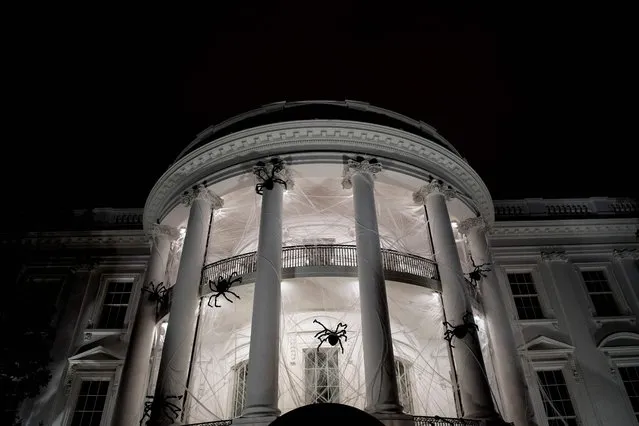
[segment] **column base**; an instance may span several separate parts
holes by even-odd
[[[245,408],[240,418],[268,417],[272,417],[274,418],[278,417],[282,412],[278,409],[271,406],[265,406],[255,405],[257,406],[252,406]]]
[[[377,419],[386,426],[415,426],[415,422],[413,416],[401,413],[370,413]]]
[[[254,426],[266,426],[270,424],[276,420],[278,416],[272,415],[266,416],[242,417],[231,420],[233,425]]]

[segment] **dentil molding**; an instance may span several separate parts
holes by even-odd
[[[338,162],[344,152],[354,152],[389,159],[384,161],[392,164],[392,169],[412,175],[431,174],[441,178],[471,199],[480,212],[491,223],[494,219],[494,211],[489,191],[477,173],[461,158],[447,149],[425,138],[393,128],[361,122],[334,120],[310,120],[304,121],[277,123],[244,130],[213,141],[193,151],[174,163],[157,182],[147,200],[144,213],[145,223],[152,223],[160,219],[176,205],[181,194],[204,179],[211,183],[223,180],[231,176],[249,173],[254,161],[285,153],[293,161],[306,155],[309,159],[314,152],[317,159],[307,162]]]

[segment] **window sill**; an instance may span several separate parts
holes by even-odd
[[[632,315],[619,315],[615,316],[595,316],[592,318],[598,329],[604,324],[619,322],[626,322],[633,326],[637,325],[636,324],[636,316]]]
[[[84,342],[88,342],[112,335],[118,335],[126,333],[126,329],[86,329],[84,335]]]
[[[550,318],[541,318],[539,319],[533,319],[517,320],[518,324],[523,327],[524,326],[552,326],[553,328],[558,329],[558,320]]]

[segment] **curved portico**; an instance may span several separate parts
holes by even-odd
[[[186,230],[177,280],[159,317],[168,312],[168,329],[150,418],[154,425],[190,422],[241,415],[234,424],[269,424],[278,414],[309,402],[309,396],[301,397],[309,382],[309,360],[330,369],[330,357],[335,356],[334,374],[349,374],[352,379],[334,378],[342,398],[351,398],[351,405],[366,409],[388,424],[412,424],[413,420],[401,412],[448,417],[463,416],[493,421],[498,420],[476,336],[472,333],[450,353],[442,322],[460,325],[472,305],[451,224],[480,216],[489,224],[494,217],[490,195],[482,181],[461,157],[433,132],[429,136],[366,122],[322,119],[273,123],[241,130],[192,146],[160,179],[147,199],[144,221]],[[313,343],[313,318],[332,326],[347,321],[350,333],[345,353],[320,352]],[[206,303],[215,287],[208,280],[226,279],[234,273],[243,280],[233,285],[238,297],[215,308]],[[440,408],[426,404],[416,410],[418,396],[427,381],[441,383]],[[245,368],[246,401],[239,412],[237,408],[237,368]],[[253,169],[275,160],[283,169],[262,176]],[[199,190],[197,203],[179,204],[186,192]],[[234,377],[213,385],[211,377]],[[178,408],[166,416],[168,402]],[[220,333],[218,341],[206,340],[211,334]],[[457,412],[455,400],[461,401],[463,413]],[[188,350],[173,342],[188,342]],[[205,367],[214,358],[216,367]]]

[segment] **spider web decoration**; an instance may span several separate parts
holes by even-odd
[[[284,413],[312,401],[324,402],[337,398],[340,403],[363,409],[366,404],[366,382],[362,341],[359,286],[356,278],[319,276],[282,281],[279,372],[279,408]],[[450,417],[458,417],[453,389],[455,385],[448,343],[442,339],[445,329],[440,295],[427,288],[387,280],[386,285],[391,327],[392,344],[383,350],[391,350],[404,369],[401,374],[405,397],[410,399],[411,414]],[[215,308],[201,310],[185,407],[185,422],[192,423],[231,419],[234,414],[236,397],[242,397],[244,391],[234,369],[249,359],[254,283],[247,282],[231,287],[239,298]],[[323,244],[356,245],[352,191],[341,189],[341,166],[323,165],[312,174],[306,173],[314,166],[294,166],[296,187],[285,192],[282,218],[283,246]],[[215,210],[206,258],[206,264],[257,250],[260,214],[262,197],[255,192],[255,178],[251,175],[240,177],[237,189],[224,195],[225,206]],[[430,250],[429,235],[423,207],[412,203],[412,190],[398,187],[382,173],[376,180],[375,189],[381,244],[383,248],[430,258],[437,255]],[[312,360],[309,350],[317,354],[318,339],[314,337],[319,330],[314,318],[330,328],[340,323],[348,324],[348,339],[343,354],[339,346],[322,345],[319,352],[333,351]],[[332,253],[327,261],[336,266],[343,265],[338,255]],[[327,387],[337,381],[340,385],[337,391],[327,393]],[[485,337],[480,329],[479,340],[485,350]],[[332,361],[334,351],[338,360]]]

